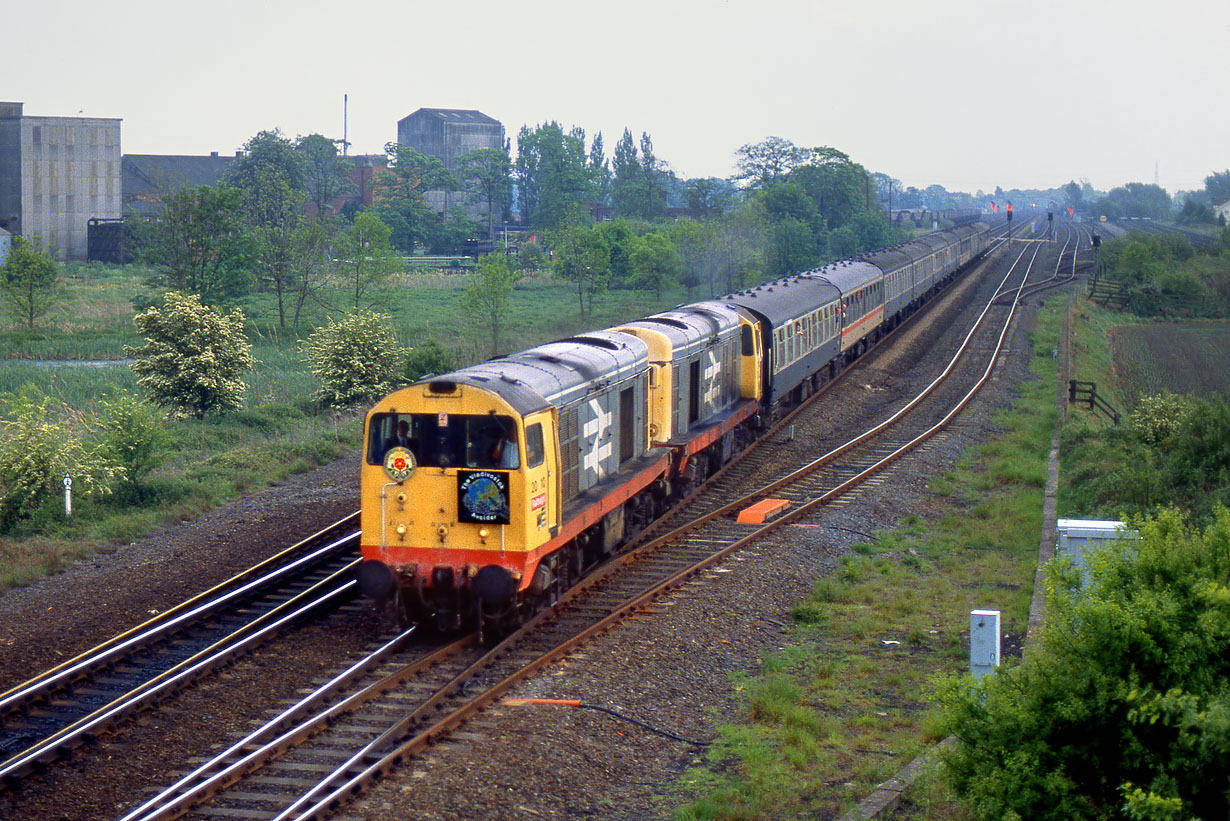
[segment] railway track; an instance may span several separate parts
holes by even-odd
[[[335,607],[357,595],[351,578],[357,541],[357,514],[344,519],[217,586],[0,695],[0,789],[13,789],[29,774],[41,772],[138,713],[273,636],[289,624],[323,608]]]
[[[499,645],[484,653],[463,642],[432,655],[399,661],[410,636],[394,637],[381,653],[338,676],[345,686],[321,688],[310,705],[297,705],[125,816],[125,820],[190,817],[319,818],[373,781],[451,733],[518,684],[666,592],[676,589],[734,551],[850,492],[947,425],[991,375],[1002,349],[1015,305],[1002,312],[991,299],[979,323],[954,354],[951,365],[907,407],[873,429],[795,470],[781,482],[748,495],[737,490],[764,468],[752,457],[731,464],[688,500],[689,513],[704,512],[693,521],[668,530],[620,556],[565,594],[553,609],[541,613]],[[792,501],[791,511],[767,524],[753,527],[733,521],[731,513],[768,494]],[[1036,260],[1041,244],[1023,250],[1013,267],[1028,255]],[[1029,276],[1019,274],[1018,292]],[[268,751],[255,756],[255,746]]]
[[[1019,296],[1023,298],[1069,283],[1079,275],[1092,271],[1094,264],[1092,254],[1081,256],[1082,245],[1088,251],[1092,246],[1090,234],[1087,228],[1065,224],[1062,229],[1065,233],[1064,243],[1056,259],[1054,268],[1050,276],[1026,284]],[[995,297],[1000,305],[1010,302],[1018,296],[1011,288],[1000,291]]]

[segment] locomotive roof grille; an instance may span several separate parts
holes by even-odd
[[[429,389],[431,393],[450,394],[455,392],[457,387],[456,382],[449,380],[434,380],[429,383]]]
[[[642,321],[657,323],[667,325],[682,330],[687,330],[689,326],[684,322],[672,318],[658,317],[648,317]]]
[[[572,337],[560,340],[558,342],[568,342],[584,344],[604,348],[610,350],[619,350],[626,347],[611,340],[595,337],[582,337]]]

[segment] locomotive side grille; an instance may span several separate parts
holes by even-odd
[[[580,445],[578,437],[578,409],[574,407],[563,412],[560,417],[561,479],[561,490],[564,500],[571,499],[579,493],[579,473],[578,458]]]

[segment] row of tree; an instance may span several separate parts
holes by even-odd
[[[1159,185],[1136,182],[1128,183],[1103,194],[1097,191],[1086,181],[1071,181],[1057,191],[1000,192],[1006,200],[1015,196],[1018,201],[1061,205],[1095,216],[1105,216],[1109,219],[1134,218],[1148,218],[1160,220],[1174,219],[1182,225],[1225,225],[1225,218],[1215,214],[1214,208],[1230,201],[1230,170],[1213,173],[1206,177],[1204,189],[1193,191],[1179,191],[1173,198]]]

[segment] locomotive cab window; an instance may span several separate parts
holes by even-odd
[[[535,423],[526,427],[526,458],[527,466],[532,468],[540,466],[544,462],[545,454],[543,430],[541,423]]]
[[[488,414],[474,415],[431,413],[427,414],[378,414],[371,419],[366,450],[368,464],[381,464],[386,452],[398,442],[399,422],[407,422],[410,442],[408,446],[420,466],[446,468],[515,469],[520,466],[516,420],[511,417]],[[541,462],[542,434],[539,428],[538,443]]]

